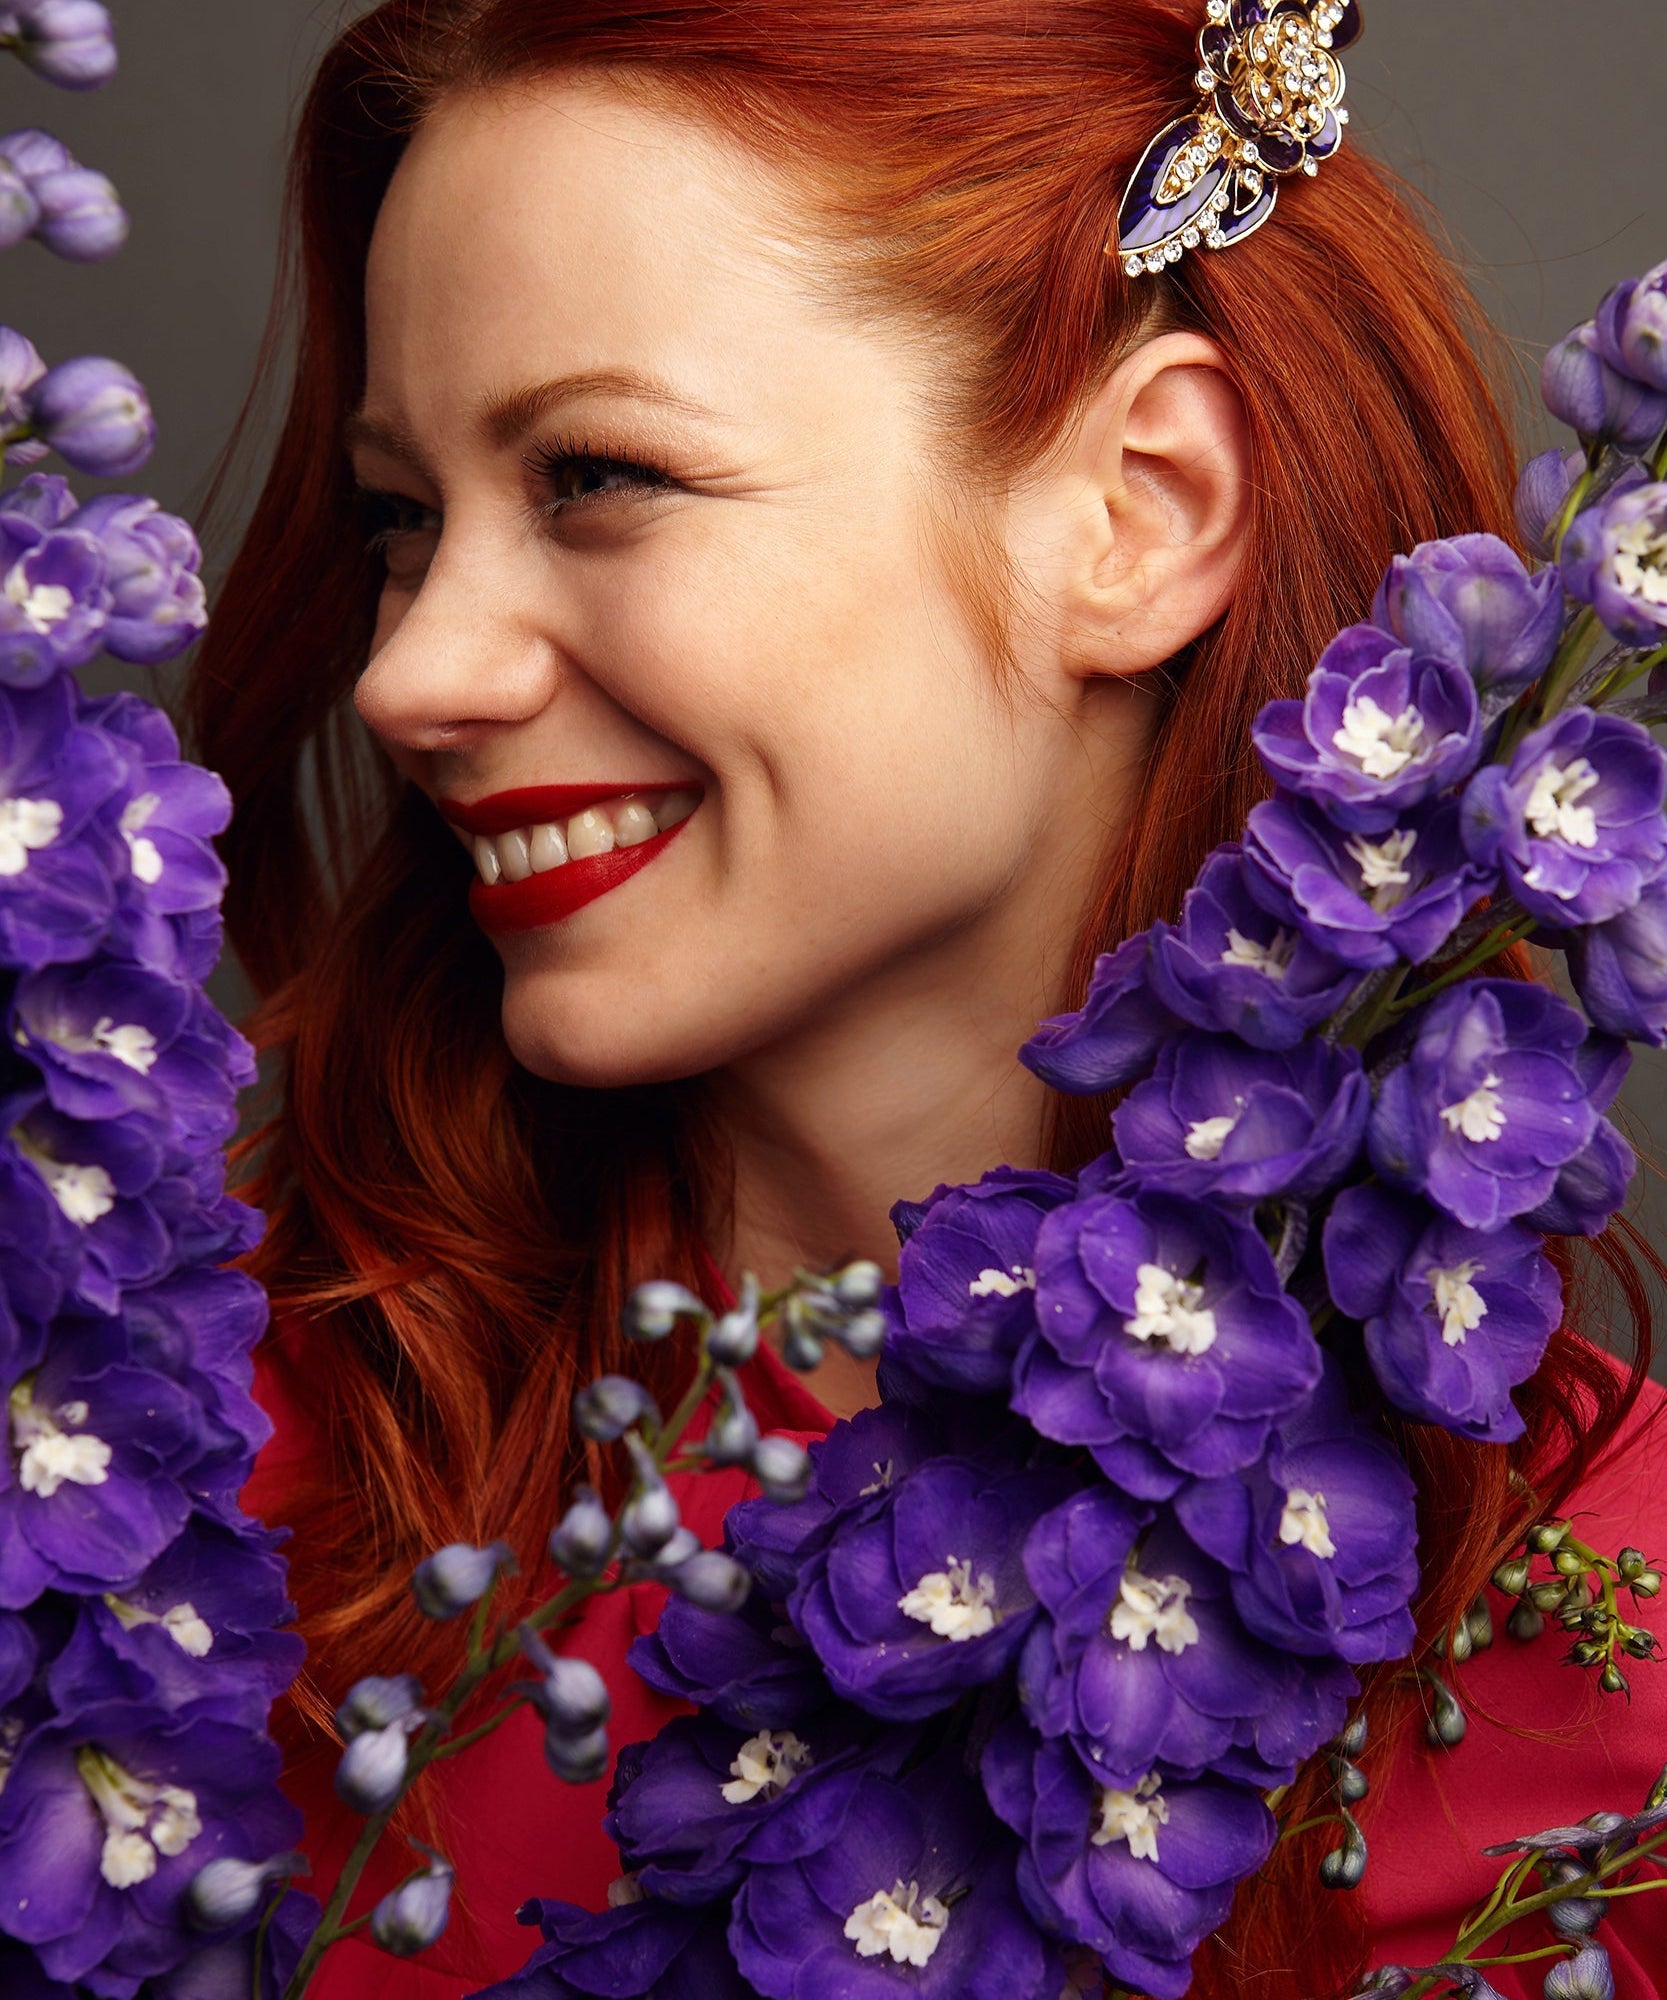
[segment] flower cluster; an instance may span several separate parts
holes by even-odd
[[[1253,733],[1273,788],[1240,839],[1210,855],[1179,912],[1100,960],[1083,1007],[1043,1024],[1021,1059],[1063,1092],[1119,1092],[1105,1153],[1073,1176],[1004,1168],[893,1211],[903,1249],[886,1297],[881,1406],[834,1426],[795,1505],[733,1508],[724,1549],[751,1586],[731,1607],[674,1599],[632,1661],[650,1684],[699,1710],[619,1758],[608,1821],[627,1872],[608,1912],[529,1905],[545,1943],[499,2000],[590,1994],[889,2000],[907,1994],[1046,2000],[1101,1984],[1181,2000],[1195,1950],[1277,1838],[1269,1798],[1330,1743],[1345,1839],[1321,1871],[1333,1887],[1359,1882],[1356,1669],[1411,1653],[1418,1581],[1414,1487],[1391,1418],[1500,1444],[1524,1429],[1512,1393],[1536,1371],[1562,1307],[1546,1234],[1596,1235],[1622,1201],[1634,1162],[1606,1115],[1627,1071],[1626,1039],[1667,1042],[1667,763],[1626,692],[1667,659],[1666,275],[1622,287],[1547,368],[1548,393],[1583,429],[1583,453],[1530,468],[1521,506],[1555,562],[1535,572],[1494,536],[1464,535],[1395,560],[1365,621],[1327,647],[1302,698],[1271,703]],[[1500,954],[1527,940],[1565,954],[1579,1006],[1515,975]],[[1608,1614],[1577,1659],[1604,1664],[1634,1630]]]
[[[133,696],[86,697],[71,673],[102,648],[134,662],[167,659],[202,629],[197,545],[187,526],[138,496],[106,495],[80,506],[62,477],[36,472],[0,496],[0,1444],[0,1987],[38,1995],[187,1996],[251,1989],[257,1919],[276,1902],[263,1963],[281,1976],[295,1960],[309,1919],[307,1899],[283,1893],[299,1818],[281,1796],[265,1715],[300,1663],[275,1538],[242,1514],[237,1499],[269,1424],[250,1398],[251,1351],[266,1319],[260,1289],[225,1265],[255,1241],[259,1218],[225,1194],[223,1150],[253,1058],[202,990],[217,957],[223,871],[211,845],[230,808],[220,782],[184,761],[167,718]],[[56,447],[71,463],[99,472],[137,463],[150,443],[143,393],[114,363],[81,362],[48,371],[22,336],[0,329],[0,434],[13,461]],[[120,238],[112,194],[43,132],[0,140],[0,241],[33,231],[65,255],[100,255]],[[0,10],[0,39],[57,82],[89,86],[107,74],[108,17],[85,0],[38,0]],[[218,1887],[205,1902],[190,1891],[204,1871]]]

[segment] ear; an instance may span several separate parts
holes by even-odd
[[[1206,631],[1228,608],[1244,551],[1250,512],[1250,445],[1245,407],[1218,346],[1194,333],[1170,333],[1153,338],[1124,359],[1096,394],[1056,463],[1063,509],[1048,511],[1066,543],[1054,550],[1064,660],[1075,677],[1130,676],[1158,667]]]

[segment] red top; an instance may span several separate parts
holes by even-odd
[[[1430,1963],[1453,1939],[1466,1909],[1489,1891],[1505,1863],[1481,1859],[1482,1846],[1571,1822],[1596,1809],[1637,1810],[1667,1758],[1667,1666],[1638,1665],[1631,1706],[1599,1696],[1592,1675],[1557,1665],[1554,1636],[1523,1647],[1503,1635],[1504,1604],[1494,1599],[1502,1636],[1458,1675],[1471,1725],[1458,1752],[1430,1752],[1418,1738],[1383,1769],[1368,1755],[1375,1793],[1360,1810],[1372,1857],[1363,1889],[1377,1962]],[[519,1968],[539,1940],[512,1913],[529,1896],[556,1897],[599,1909],[621,1863],[600,1829],[608,1781],[567,1788],[544,1766],[539,1719],[523,1708],[489,1738],[423,1779],[441,1801],[443,1845],[458,1874],[449,1932],[418,1964],[395,1961],[358,1936],[334,1946],[310,1989],[310,2000],[455,2000]],[[1617,1451],[1576,1497],[1583,1539],[1607,1553],[1629,1542],[1667,1554],[1667,1491],[1653,1472],[1661,1441],[1655,1428],[1667,1396],[1652,1384]],[[652,1693],[624,1664],[630,1641],[655,1627],[664,1592],[639,1585],[589,1602],[566,1650],[595,1662],[614,1693],[610,1735],[616,1746],[651,1736],[681,1706]],[[1614,1963],[1617,2000],[1667,2000],[1667,1892],[1623,1899],[1605,1930]],[[251,1513],[282,1522],[290,1467],[310,1453],[310,1427],[266,1349],[257,1360],[256,1393],[277,1427],[243,1496]],[[333,1880],[360,1826],[330,1789],[333,1754],[292,1769],[285,1784],[307,1817],[305,1846],[321,1886]],[[744,1374],[749,1403],[764,1427],[810,1437],[828,1428],[830,1416],[766,1346]],[[724,1512],[746,1490],[740,1473],[673,1476],[685,1522],[708,1543],[718,1542]],[[1488,1970],[1505,2000],[1539,2000],[1546,1965]],[[410,1860],[385,1842],[384,1867],[368,1871],[356,1909],[409,1872]],[[1520,1951],[1550,1940],[1543,1926],[1515,1944]]]

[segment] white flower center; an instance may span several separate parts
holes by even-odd
[[[1548,760],[1536,775],[1525,810],[1526,821],[1535,835],[1547,839],[1557,838],[1574,847],[1590,849],[1597,845],[1598,835],[1595,809],[1578,803],[1601,782],[1598,773],[1585,758],[1577,758],[1564,769]]]
[[[1035,1291],[1037,1281],[1034,1269],[1014,1264],[1009,1273],[993,1267],[985,1269],[969,1285],[969,1296],[973,1298],[998,1297],[1009,1300],[1025,1291]]]
[[[928,1625],[934,1634],[957,1643],[986,1635],[998,1621],[992,1606],[995,1593],[994,1581],[988,1574],[973,1579],[971,1561],[959,1561],[953,1554],[947,1556],[945,1570],[927,1574],[898,1601],[899,1608],[910,1618]]]
[[[116,1198],[115,1184],[105,1169],[98,1165],[58,1161],[20,1127],[16,1127],[11,1135],[14,1142],[39,1173],[68,1219],[83,1227],[97,1221],[114,1207]]]
[[[1365,775],[1379,781],[1395,777],[1423,751],[1424,719],[1415,706],[1406,707],[1398,716],[1391,716],[1372,697],[1361,695],[1349,702],[1344,711],[1342,725],[1334,734],[1333,742],[1336,749],[1359,763]]]
[[[1161,1795],[1160,1778],[1152,1772],[1132,1791],[1097,1787],[1095,1807],[1098,1822],[1091,1834],[1091,1844],[1099,1848],[1126,1840],[1133,1858],[1158,1861],[1158,1829],[1169,1823],[1169,1807]]]
[[[888,1953],[894,1962],[920,1968],[927,1966],[949,1922],[951,1912],[937,1897],[922,1894],[918,1882],[895,1880],[891,1891],[879,1891],[854,1910],[844,1925],[844,1935],[855,1944],[859,1957],[874,1958]]]
[[[1658,608],[1667,609],[1667,530],[1646,517],[1634,522],[1616,537],[1612,569],[1615,583],[1624,594],[1636,600]]]
[[[5,597],[21,614],[24,621],[35,633],[44,635],[70,615],[74,603],[73,592],[65,586],[40,583],[31,584],[25,572],[25,559],[19,559],[6,575],[3,587]]]
[[[1280,931],[1265,945],[1246,937],[1235,928],[1230,927],[1228,933],[1228,948],[1222,954],[1221,963],[1255,970],[1276,981],[1281,981],[1285,978],[1295,953],[1297,942],[1296,934]]]
[[[8,1403],[12,1446],[18,1453],[18,1481],[23,1490],[50,1500],[65,1483],[91,1487],[107,1482],[112,1447],[91,1433],[65,1431],[60,1421],[85,1422],[88,1414],[83,1404],[65,1405],[55,1413],[33,1402],[33,1376],[26,1376],[11,1388]]]
[[[1359,869],[1362,887],[1373,910],[1382,913],[1398,906],[1412,882],[1412,875],[1405,865],[1416,845],[1417,835],[1412,831],[1395,831],[1376,842],[1358,834],[1348,842],[1345,850]]]
[[[790,1731],[776,1732],[760,1731],[741,1746],[731,1764],[732,1781],[721,1787],[722,1798],[732,1805],[747,1804],[761,1796],[767,1801],[779,1796],[802,1770],[809,1768],[814,1761],[809,1746]]]
[[[192,1658],[205,1658],[213,1648],[213,1630],[188,1601],[177,1604],[158,1614],[107,1592],[103,1600],[125,1629],[158,1624]]]
[[[151,1030],[135,1024],[117,1025],[111,1017],[104,1016],[89,1031],[83,1033],[62,1017],[36,1029],[39,1037],[72,1054],[107,1054],[141,1074],[147,1074],[161,1053]]]
[[[1468,1261],[1455,1267],[1431,1269],[1428,1274],[1436,1312],[1441,1321],[1443,1342],[1450,1346],[1462,1345],[1468,1332],[1475,1330],[1488,1312],[1487,1304],[1471,1282],[1481,1267],[1478,1262]]]
[[[76,1752],[76,1769],[107,1828],[101,1856],[101,1875],[112,1888],[127,1889],[155,1874],[159,1856],[178,1857],[203,1831],[195,1793],[170,1784],[151,1784],[136,1777],[98,1747],[87,1744]]]
[[[27,868],[29,853],[50,845],[62,830],[63,808],[54,800],[5,798],[0,800],[0,877],[17,876]]]
[[[1228,1138],[1239,1122],[1238,1115],[1211,1118],[1190,1123],[1184,1151],[1195,1161],[1213,1162],[1219,1159]],[[1235,1100],[1242,1106],[1243,1098]]]
[[[145,793],[131,800],[123,810],[119,829],[127,840],[134,877],[148,886],[155,884],[163,874],[163,864],[160,852],[152,840],[142,834],[142,830],[160,806],[160,798],[157,794]]]
[[[1490,1072],[1481,1083],[1459,1102],[1442,1108],[1439,1115],[1450,1131],[1476,1143],[1497,1142],[1507,1123],[1498,1091],[1501,1079]]]
[[[1108,1628],[1111,1638],[1127,1643],[1133,1651],[1144,1651],[1149,1641],[1155,1639],[1160,1650],[1177,1656],[1199,1640],[1199,1628],[1186,1608],[1192,1585],[1178,1575],[1155,1579],[1126,1568],[1120,1583],[1119,1598],[1110,1613]]]
[[[873,1461],[871,1466],[876,1477],[860,1491],[859,1497],[871,1497],[879,1493],[889,1490],[893,1483],[894,1473],[894,1461],[888,1458],[885,1462]]]
[[[1336,1555],[1336,1547],[1330,1533],[1326,1502],[1323,1494],[1293,1487],[1288,1489],[1279,1527],[1279,1538],[1282,1545],[1294,1547],[1301,1546],[1320,1558],[1329,1559]]]
[[[1145,1263],[1138,1268],[1134,1316],[1124,1322],[1124,1332],[1143,1342],[1162,1340],[1174,1353],[1193,1355],[1205,1353],[1218,1338],[1214,1311],[1202,1305],[1204,1287],[1158,1265]]]

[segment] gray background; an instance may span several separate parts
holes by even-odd
[[[285,138],[310,65],[340,22],[364,10],[348,0],[113,0],[123,44],[123,71],[106,91],[80,98],[45,87],[13,62],[0,63],[0,131],[42,123],[115,179],[136,219],[130,245],[112,265],[67,267],[28,244],[0,262],[0,318],[26,330],[49,360],[87,351],[116,354],[150,387],[162,440],[142,483],[168,507],[193,516],[246,393],[269,304]],[[1667,146],[1661,117],[1667,82],[1667,8],[1656,0],[1367,0],[1368,33],[1350,57],[1352,141],[1372,147],[1434,201],[1486,307],[1511,336],[1522,358],[1530,441],[1539,444],[1527,387],[1543,347],[1589,313],[1610,282],[1667,257]],[[1643,1057],[1628,1093],[1631,1132],[1648,1153],[1652,1128],[1667,1130],[1667,1059]],[[1644,1174],[1633,1198],[1657,1244],[1667,1250],[1667,1198],[1657,1175]],[[240,512],[236,486],[208,554],[211,573]],[[245,455],[246,478],[259,464],[259,448]]]

